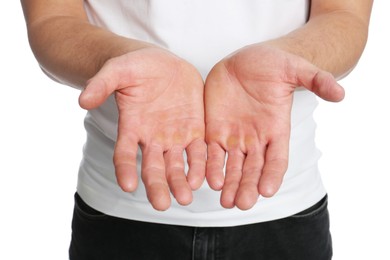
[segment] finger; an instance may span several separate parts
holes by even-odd
[[[187,176],[187,180],[192,190],[197,190],[201,186],[203,182],[205,177],[206,167],[207,147],[203,139],[199,139],[194,141],[186,148],[187,158],[189,168]]]
[[[221,205],[226,208],[233,208],[235,205],[235,201],[236,195],[238,190],[242,175],[243,166],[245,155],[239,150],[232,150],[228,152],[228,157],[226,165],[226,173],[224,185],[222,190],[221,199]]]
[[[264,163],[264,149],[259,148],[248,152],[247,156],[246,156],[243,168],[243,175],[241,179],[240,185],[237,193],[235,201],[235,205],[242,210],[246,210],[251,208],[257,202],[259,195],[258,187],[261,174]]]
[[[126,131],[122,126],[120,116],[118,127],[118,135],[114,151],[114,158],[113,158],[116,176],[118,184],[125,192],[131,192],[135,191],[138,185],[138,179],[136,163],[138,144],[136,137],[129,131]]]
[[[224,184],[224,175],[223,170],[225,163],[225,151],[222,147],[215,143],[213,143],[208,145],[207,150],[206,173],[206,178],[209,185],[212,189],[217,190],[221,190]]]
[[[165,171],[165,165],[164,161],[163,150],[160,146],[155,145],[151,145],[143,148],[143,152],[142,167],[142,174],[141,172],[143,183],[144,183],[148,199],[153,207],[157,210],[165,210],[169,208],[171,202],[169,188],[166,178]]]
[[[288,164],[288,158],[289,140],[288,136],[284,137],[276,138],[269,143],[266,149],[265,160],[264,165],[260,179],[258,188],[261,195],[265,197],[270,197],[274,195],[279,189],[281,185],[284,175],[287,170]]]
[[[190,186],[187,181],[185,174],[184,166],[183,153],[183,148],[173,148],[164,154],[165,163],[166,167],[166,175],[168,183],[170,190],[177,201],[181,205],[187,205],[191,203],[192,199],[192,192]]]
[[[296,75],[297,82],[294,84],[300,85],[311,91],[321,98],[328,101],[337,102],[342,101],[345,95],[345,91],[343,87],[339,85],[334,77],[331,73],[321,70],[308,62],[302,62],[298,67]]]
[[[85,89],[81,93],[79,97],[79,105],[83,108],[89,110],[96,108],[103,104],[107,99],[115,90],[118,84],[111,79],[111,83],[106,80],[107,76],[105,75],[105,71],[100,71],[96,76],[89,80]]]

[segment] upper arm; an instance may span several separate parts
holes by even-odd
[[[373,3],[373,0],[311,0],[311,6],[310,19],[320,15],[328,13],[337,12],[345,12],[350,14],[358,18],[362,22],[368,26],[372,7]]]
[[[27,24],[28,27],[36,23],[55,17],[61,16],[77,18],[81,20],[87,21],[88,19],[83,6],[83,0],[21,0],[21,3]]]

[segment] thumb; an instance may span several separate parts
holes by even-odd
[[[79,106],[87,110],[95,109],[96,108],[103,104],[106,100],[115,90],[113,86],[102,79],[98,77],[94,77],[87,82],[87,85],[80,95],[79,98]]]
[[[311,91],[321,98],[327,101],[336,102],[342,101],[345,95],[345,91],[343,87],[339,85],[334,77],[331,73],[321,70],[313,65],[311,63],[310,65],[304,66],[300,69],[298,69],[297,74],[297,78],[299,85],[300,85]]]

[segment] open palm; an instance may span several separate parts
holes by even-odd
[[[206,82],[205,95],[206,117],[206,141],[208,145],[208,155],[206,175],[209,185],[216,190],[222,189],[221,203],[224,207],[229,208],[236,206],[242,209],[249,209],[256,203],[259,195],[269,197],[275,194],[279,188],[288,166],[288,155],[290,132],[290,118],[293,99],[293,93],[296,87],[302,86],[312,91],[322,98],[331,101],[340,101],[344,95],[344,91],[336,82],[332,75],[321,70],[302,58],[272,47],[260,45],[247,46],[216,64],[208,76]],[[227,154],[225,173],[223,171]]]
[[[146,48],[109,60],[103,67],[89,82],[85,90],[80,97],[80,105],[87,109],[92,109],[102,104],[109,95],[115,93],[119,113],[118,130],[118,136],[114,153],[114,162],[117,179],[120,186],[123,190],[130,192],[135,190],[137,186],[136,156],[139,145],[142,152],[142,179],[146,189],[149,200],[154,208],[165,211],[170,205],[170,191],[179,203],[187,206],[192,200],[192,190],[199,188],[203,181],[205,173],[206,148],[204,138],[203,82],[200,75],[193,66],[168,52],[157,48]],[[183,151],[187,152],[189,167],[188,175],[184,171]]]

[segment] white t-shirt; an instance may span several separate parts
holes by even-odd
[[[117,135],[117,121],[118,115],[114,97],[109,98],[107,102],[97,109],[88,112],[85,121],[85,127],[87,131],[87,139],[84,149],[84,156],[80,166],[77,192],[90,206],[109,215],[130,219],[150,222],[192,226],[233,226],[260,222],[282,218],[306,209],[320,200],[326,193],[321,180],[317,165],[320,154],[314,142],[316,125],[313,119],[313,113],[317,105],[317,99],[313,93],[299,88],[294,94],[291,128],[289,167],[280,190],[271,198],[260,198],[255,206],[250,210],[242,211],[237,208],[225,209],[220,204],[220,193],[210,189],[206,183],[198,190],[194,192],[194,200],[189,206],[180,206],[172,197],[172,206],[166,211],[162,212],[154,210],[147,200],[144,185],[140,182],[138,189],[132,193],[124,193],[117,184],[112,160],[114,146]],[[308,18],[310,2],[309,0],[181,0],[86,0],[85,6],[91,22],[123,36],[153,43],[167,49],[193,64],[205,78],[210,70],[219,60],[238,49],[247,45],[278,37],[304,25]],[[140,174],[141,157],[139,152],[138,157],[138,171]]]

